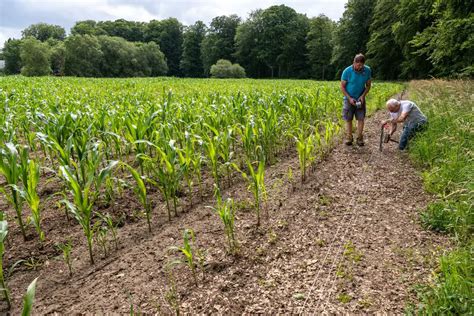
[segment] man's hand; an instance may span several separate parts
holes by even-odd
[[[349,98],[349,102],[350,104],[355,106],[356,104],[356,100],[354,98],[350,97]]]
[[[390,124],[391,120],[384,120],[381,122],[381,126],[384,127],[386,127],[389,122]]]

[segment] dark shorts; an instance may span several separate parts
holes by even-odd
[[[366,106],[365,102],[364,102],[359,110],[355,105],[351,105],[348,100],[344,99],[343,104],[342,116],[343,120],[348,121],[352,121],[355,117],[357,121],[362,121],[365,119],[366,113]]]

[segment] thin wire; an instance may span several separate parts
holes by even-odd
[[[332,245],[331,245],[326,254],[322,265],[320,265],[318,272],[311,285],[310,290],[304,302],[300,312],[299,315],[302,315],[305,309],[306,305],[308,301],[311,296],[316,281],[325,263],[329,253],[332,249]],[[343,241],[345,238],[347,233],[348,227],[351,227],[351,225],[354,219],[357,218],[358,214],[356,211],[356,215],[351,220],[350,225],[347,226],[344,232],[344,234]],[[337,239],[339,230],[341,226],[338,226],[335,236],[333,240],[334,241]],[[371,161],[374,151],[372,150],[368,160],[365,162],[368,163]],[[326,280],[330,278],[331,274],[328,274],[328,278]],[[343,221],[346,216],[347,214],[343,216]],[[365,174],[366,170],[363,170],[363,174]],[[354,200],[354,196],[351,201],[352,203]],[[340,256],[338,255],[337,259]],[[325,307],[325,304],[322,306]]]

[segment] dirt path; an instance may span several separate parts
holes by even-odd
[[[39,314],[52,313],[129,313],[131,304],[137,312],[171,314],[169,303],[165,298],[170,285],[168,275],[163,268],[172,257],[167,250],[171,245],[181,245],[183,228],[193,228],[196,233],[197,245],[206,252],[205,278],[195,286],[190,272],[184,265],[173,269],[181,312],[213,314],[295,313],[310,314],[324,312],[402,312],[406,302],[413,299],[412,286],[428,278],[438,256],[450,244],[446,238],[423,230],[418,221],[418,210],[423,208],[431,198],[424,192],[420,177],[404,155],[399,153],[394,144],[387,146],[381,154],[378,150],[378,123],[384,114],[380,112],[367,121],[366,147],[338,145],[324,161],[320,162],[305,184],[297,184],[294,192],[288,178],[288,169],[293,168],[294,178],[298,179],[298,162],[293,153],[267,170],[266,181],[269,197],[261,229],[255,229],[255,214],[250,210],[251,198],[242,180],[238,177],[226,194],[240,201],[236,222],[237,237],[240,243],[240,255],[234,258],[226,254],[224,233],[220,221],[211,208],[212,197],[169,223],[164,215],[154,219],[154,231],[152,235],[146,234],[146,220],[129,223],[119,230],[121,248],[90,268],[86,250],[83,246],[74,248],[74,276],[69,278],[60,257],[46,261],[38,271],[21,271],[13,275],[10,285],[14,289],[23,289],[35,277],[39,275],[35,312]],[[84,244],[78,225],[62,230],[75,231],[79,245]],[[19,305],[23,291],[13,290],[14,302]],[[139,206],[131,202],[125,206],[131,210]],[[158,208],[154,212],[164,212]]]

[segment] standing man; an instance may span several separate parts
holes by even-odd
[[[365,56],[361,54],[357,54],[353,60],[353,64],[344,70],[341,77],[341,88],[344,98],[342,116],[346,123],[346,139],[345,144],[349,146],[353,144],[352,127],[352,123],[354,115],[358,123],[357,126],[357,145],[364,146],[363,133],[365,114],[366,116],[366,103],[365,98],[369,91],[371,86],[371,68],[365,65]]]
[[[427,117],[425,116],[414,102],[407,100],[403,100],[399,101],[395,99],[391,99],[387,101],[386,106],[391,115],[391,119],[382,121],[382,126],[391,123],[391,128],[389,133],[390,137],[394,134],[397,128],[397,123],[403,123],[403,131],[400,138],[399,147],[400,150],[406,150],[409,140],[414,137],[416,133],[425,130],[427,123]]]

